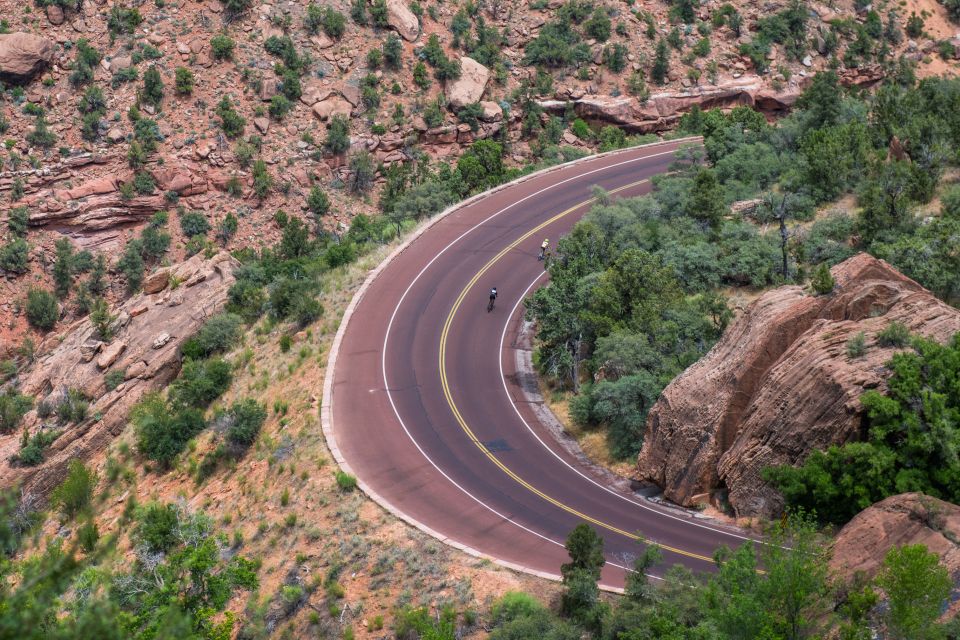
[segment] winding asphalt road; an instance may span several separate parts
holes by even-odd
[[[348,308],[330,355],[321,414],[325,434],[339,464],[359,478],[362,488],[390,511],[450,544],[505,565],[547,577],[558,577],[560,565],[568,559],[562,544],[570,530],[580,522],[590,522],[604,537],[608,560],[601,583],[610,589],[623,586],[628,555],[640,552],[642,541],[654,541],[664,548],[664,566],[681,563],[695,570],[710,570],[712,551],[721,544],[736,546],[745,539],[740,531],[715,525],[680,510],[666,508],[630,493],[608,488],[552,438],[520,385],[524,375],[517,370],[518,334],[522,328],[523,298],[546,279],[542,264],[536,258],[542,238],[549,237],[553,246],[591,206],[591,187],[597,184],[621,197],[647,193],[651,177],[666,171],[681,141],[673,141],[597,156],[543,172],[476,197],[449,211],[401,248],[371,274]],[[495,310],[486,313],[487,292],[495,285],[500,293]]]

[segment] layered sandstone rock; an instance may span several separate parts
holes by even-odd
[[[848,577],[860,571],[870,578],[877,573],[887,552],[895,546],[922,544],[940,557],[941,564],[955,577],[960,570],[960,506],[918,493],[908,493],[890,497],[867,508],[851,520],[839,533],[834,541],[831,567],[837,574]]]
[[[31,34],[20,32],[0,35],[0,79],[18,82],[24,82],[29,80],[38,73],[52,61],[54,50],[53,42],[45,38]]]
[[[547,111],[564,112],[571,106],[577,115],[585,120],[613,124],[637,133],[651,133],[665,131],[675,127],[681,116],[695,106],[705,110],[714,108],[753,107],[769,114],[776,114],[791,110],[802,92],[802,86],[797,84],[778,90],[767,87],[760,76],[750,75],[718,84],[693,87],[686,90],[655,93],[643,102],[635,97],[585,94],[568,90],[559,92],[554,100],[541,101],[539,105]],[[876,71],[864,70],[857,74],[842,77],[843,84],[861,86],[876,83]]]
[[[816,297],[796,286],[782,287],[762,295],[727,330],[716,346],[701,360],[672,382],[650,412],[638,467],[638,475],[663,487],[666,498],[687,506],[707,501],[717,491],[728,491],[727,499],[738,515],[775,516],[783,507],[780,494],[762,480],[761,473],[766,466],[801,463],[811,451],[859,439],[862,421],[859,398],[867,389],[882,388],[889,373],[884,365],[896,350],[879,345],[875,336],[893,321],[905,324],[911,331],[943,342],[960,330],[960,313],[882,261],[862,253],[832,268],[838,286],[832,294]],[[868,347],[865,356],[851,360],[846,353],[847,340],[863,331]]]
[[[77,322],[64,333],[50,336],[37,350],[42,354],[21,379],[20,390],[38,401],[60,398],[69,389],[78,389],[91,399],[87,421],[67,427],[46,452],[45,461],[37,467],[13,466],[9,460],[19,449],[20,432],[0,436],[0,489],[21,486],[25,492],[38,496],[45,495],[62,480],[71,459],[87,459],[105,449],[126,427],[129,410],[144,394],[164,388],[180,370],[179,345],[197,332],[207,319],[221,310],[226,303],[228,289],[235,281],[234,270],[238,264],[228,253],[222,252],[206,261],[200,253],[185,262],[164,271],[166,278],[150,278],[153,293],[140,293],[114,309],[116,334],[107,345],[99,340],[88,318]],[[113,370],[124,372],[125,381],[113,391],[106,390],[105,373]],[[32,433],[43,426],[35,411],[30,411],[23,421]],[[181,283],[176,289],[166,288],[170,281]]]

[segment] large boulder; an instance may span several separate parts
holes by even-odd
[[[460,58],[461,68],[461,76],[457,79],[446,82],[446,94],[449,105],[455,109],[459,109],[465,106],[479,101],[483,95],[491,72],[483,65],[469,57],[464,56]]]
[[[335,115],[342,115],[349,118],[353,107],[348,101],[339,96],[331,96],[313,105],[312,110],[314,115],[323,122]]]
[[[419,35],[420,28],[418,19],[409,8],[405,0],[386,0],[388,23],[400,36],[409,41],[415,41]]]
[[[837,287],[831,295],[815,296],[794,285],[765,292],[730,326],[710,353],[670,383],[650,412],[638,465],[638,475],[663,487],[666,498],[689,507],[709,500],[714,494],[723,492],[738,516],[776,516],[783,507],[781,495],[760,477],[765,466],[801,463],[811,451],[858,439],[862,422],[862,407],[858,398],[868,389],[883,389],[889,372],[884,365],[896,350],[876,344],[876,335],[893,321],[905,324],[912,332],[943,342],[960,330],[960,313],[886,263],[862,253],[832,268]],[[846,342],[858,332],[865,332],[869,347],[865,356],[851,360],[846,354]]]
[[[834,541],[831,567],[839,576],[850,577],[859,571],[872,578],[879,570],[886,553],[895,546],[922,544],[930,551],[938,555],[942,563],[954,577],[960,573],[960,506],[918,493],[907,493],[889,497],[865,509],[842,528]]]
[[[20,32],[0,35],[0,79],[16,82],[27,82],[51,62],[54,54],[54,46],[53,42],[45,38],[31,34]]]

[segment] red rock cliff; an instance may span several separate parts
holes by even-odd
[[[705,357],[673,381],[650,412],[638,467],[638,476],[660,485],[668,499],[690,507],[723,490],[737,515],[775,516],[783,507],[779,493],[760,479],[761,469],[775,464],[800,464],[812,450],[859,439],[862,424],[859,398],[866,389],[882,388],[889,372],[884,366],[895,350],[877,345],[876,334],[896,320],[914,332],[943,342],[960,330],[960,313],[883,261],[861,253],[831,269],[837,285],[832,294],[814,297],[798,286],[782,287],[762,295],[729,327],[719,342]],[[867,339],[866,355],[851,360],[845,351],[848,339],[862,331]]]

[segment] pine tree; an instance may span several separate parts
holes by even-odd
[[[654,82],[660,85],[665,84],[669,70],[669,50],[665,41],[662,38],[657,44],[654,62],[651,71],[651,76]]]
[[[700,169],[696,175],[690,194],[690,200],[688,206],[689,215],[704,224],[715,230],[719,228],[726,209],[723,191],[713,170],[709,169]]]
[[[92,294],[101,295],[107,290],[106,271],[106,261],[103,254],[98,254],[87,283],[87,287]]]
[[[163,84],[159,70],[154,64],[144,72],[144,83],[140,98],[142,102],[155,106],[159,106],[163,98]]]
[[[56,253],[56,257],[53,269],[53,275],[55,286],[55,292],[58,298],[64,299],[69,295],[72,282],[72,268],[73,248],[68,238],[61,238],[55,243]]]
[[[831,293],[835,286],[835,281],[826,263],[821,263],[814,273],[811,283],[812,288],[817,294],[822,295]]]

